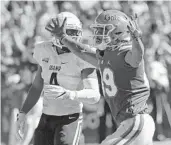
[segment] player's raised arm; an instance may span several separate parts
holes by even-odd
[[[52,19],[52,22],[49,22],[46,27],[45,29],[53,34],[54,34],[55,37],[60,40],[60,42],[64,45],[72,52],[80,58],[97,67],[98,63],[97,59],[96,58],[96,52],[92,51],[91,52],[91,47],[89,45],[83,44],[79,42],[74,40],[69,36],[66,34],[66,30],[64,28],[66,22],[66,18],[65,18],[61,26],[59,26],[59,23],[56,19]],[[81,51],[85,51],[84,53]]]
[[[125,61],[133,67],[136,67],[134,68],[138,67],[142,60],[144,55],[144,46],[141,39],[141,32],[136,21],[137,16],[136,18],[131,17],[133,18],[131,18],[132,20],[130,23],[129,21],[130,25],[129,24],[128,29],[131,35],[132,41],[132,50],[128,52],[126,56],[125,57]]]
[[[83,44],[79,42],[74,41],[74,40],[67,36],[65,36],[61,41],[63,44],[69,48],[71,52],[78,56],[80,58],[95,66],[96,67],[98,66],[98,62],[96,56],[96,52],[90,51],[92,52],[87,51],[91,49],[91,47],[89,45]],[[86,51],[84,52],[81,51]]]

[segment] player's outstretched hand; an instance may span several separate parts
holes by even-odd
[[[131,35],[132,39],[139,38],[143,37],[142,36],[142,33],[137,23],[137,17],[138,19],[137,14],[134,15],[136,16],[131,16],[131,21],[129,21],[129,25],[127,27]]]
[[[66,33],[65,30],[66,32],[64,25],[65,27],[65,25],[67,18],[65,18],[61,26],[60,26],[58,18],[52,18],[50,22],[46,25],[45,29],[53,34],[56,38],[60,40]]]
[[[16,134],[17,139],[21,141],[22,140],[23,140],[25,128],[26,116],[26,114],[22,112],[18,113],[17,115],[16,130],[17,131]]]

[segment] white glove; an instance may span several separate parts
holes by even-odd
[[[25,127],[26,118],[26,114],[22,112],[21,114],[21,112],[17,114],[16,130],[17,131],[16,135],[19,140],[23,140]]]
[[[75,96],[75,92],[73,91],[71,91],[67,90],[60,86],[54,85],[45,85],[44,88],[43,92],[44,90],[44,95],[50,99],[50,98],[55,99],[59,99],[57,98],[62,99],[71,99],[73,100]]]

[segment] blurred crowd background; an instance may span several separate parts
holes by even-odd
[[[111,9],[117,9],[122,11],[129,15],[136,13],[139,15],[138,23],[143,33],[143,40],[145,47],[145,53],[146,71],[150,82],[151,90],[151,94],[148,102],[149,106],[149,110],[155,121],[156,125],[156,130],[154,140],[164,140],[171,137],[171,111],[170,107],[171,101],[171,26],[171,2],[167,1],[100,1],[96,0],[88,1],[7,1],[1,1],[1,145],[14,145],[14,135],[16,115],[18,108],[22,105],[35,74],[37,67],[32,57],[32,53],[35,42],[52,39],[50,35],[44,28],[49,19],[56,16],[59,12],[68,11],[76,14],[83,23],[83,43],[89,43],[88,39],[91,32],[89,25],[93,23],[95,18],[102,10]],[[108,107],[104,100],[103,97],[97,105],[84,105],[84,125],[83,129],[84,139],[86,143],[97,143],[104,139],[106,135],[110,134],[115,130],[115,126],[112,121]],[[29,114],[28,121],[28,129],[30,126],[34,128],[35,121],[34,119],[39,117],[41,113],[41,99]]]

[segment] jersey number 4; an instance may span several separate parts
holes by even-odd
[[[54,71],[51,75],[50,80],[50,84],[53,85],[59,85],[58,81],[57,80],[57,73],[55,72]]]
[[[105,68],[102,72],[102,78],[103,84],[102,82],[103,86],[103,92],[105,95],[106,93],[108,97],[114,97],[116,95],[117,91],[116,84],[115,86],[114,80],[114,78],[115,80],[114,75],[111,69],[107,68]]]

